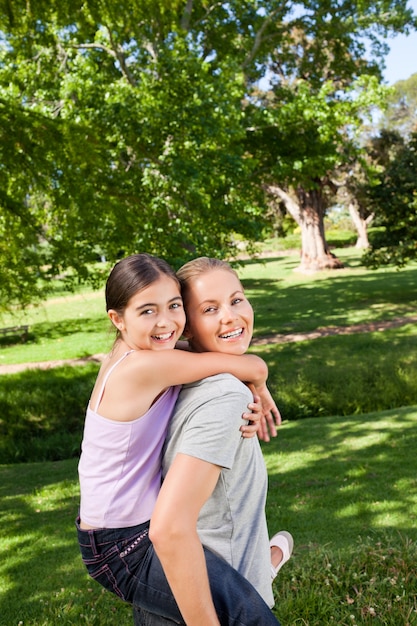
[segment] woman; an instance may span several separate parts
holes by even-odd
[[[253,383],[268,413],[279,415],[265,384],[268,369],[263,361],[254,355],[220,357],[213,353],[199,355],[173,349],[183,332],[185,318],[178,281],[172,269],[162,260],[143,254],[130,256],[117,263],[110,274],[106,286],[106,303],[108,315],[117,330],[117,338],[111,351],[102,363],[87,411],[79,470],[81,495],[80,514],[77,524],[79,542],[83,559],[91,576],[122,599],[153,611],[161,605],[161,592],[155,589],[152,576],[160,567],[148,538],[149,521],[160,489],[161,473],[161,451],[167,427],[181,384],[226,371]],[[181,615],[168,587],[162,594],[164,601],[161,615],[181,621]],[[253,426],[243,426],[244,435],[253,433]],[[224,623],[233,623],[231,614]]]
[[[267,474],[259,444],[256,439],[244,441],[235,435],[236,419],[250,397],[247,387],[229,375],[218,375],[182,387],[169,428],[163,463],[165,478],[151,521],[150,536],[182,613],[186,624],[218,624],[214,612],[221,621],[222,613],[230,611],[230,607],[210,578],[212,599],[208,590],[208,580],[204,573],[204,546],[221,556],[251,582],[269,606],[273,605],[270,566],[271,557],[273,578],[288,559],[292,550],[292,536],[281,531],[269,543],[265,514]],[[238,355],[245,354],[251,340],[253,328],[253,311],[237,275],[227,263],[215,259],[201,258],[188,263],[178,271],[187,318],[185,333],[193,350],[199,353],[210,351]],[[235,604],[235,586],[226,571],[217,575],[221,586],[231,585],[230,604]],[[151,618],[138,611],[135,624],[163,624],[161,620]],[[259,624],[267,623],[268,614],[257,615]]]

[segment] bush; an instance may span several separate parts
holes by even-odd
[[[97,374],[98,365],[93,364],[81,367],[64,367],[46,370],[28,370],[18,374],[0,376],[0,463],[14,463],[22,461],[34,461],[57,460],[78,456],[83,429],[86,406]]]

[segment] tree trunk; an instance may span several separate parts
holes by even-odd
[[[359,210],[355,202],[351,201],[348,206],[350,215],[353,223],[357,231],[357,235],[356,248],[365,249],[370,247],[368,236],[368,227],[374,217],[374,214],[369,215],[366,219],[362,218]]]
[[[301,229],[301,258],[298,270],[303,271],[318,271],[328,269],[336,269],[343,268],[343,264],[330,250],[325,237],[324,222],[324,199],[320,189],[307,192],[301,188],[291,195],[276,185],[271,185],[266,189],[271,193],[279,197],[284,203],[287,210]]]

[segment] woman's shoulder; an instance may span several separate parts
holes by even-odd
[[[236,393],[251,396],[252,398],[252,394],[246,384],[241,381],[231,373],[219,373],[202,379],[193,383],[189,383],[182,388],[185,390],[194,388],[198,394],[203,390],[210,396],[224,395],[226,398],[228,394]]]

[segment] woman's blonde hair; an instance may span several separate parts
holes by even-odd
[[[199,257],[184,264],[177,272],[177,277],[180,283],[182,297],[185,304],[187,302],[192,280],[201,275],[209,271],[216,270],[223,270],[228,271],[237,277],[240,282],[237,272],[227,262],[215,258],[205,257]]]

